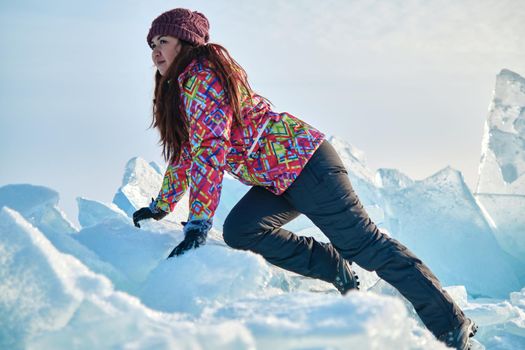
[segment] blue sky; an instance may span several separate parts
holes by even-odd
[[[199,10],[207,15],[211,23],[211,40],[223,44],[246,69],[253,87],[273,102],[276,110],[291,112],[328,134],[339,136],[365,152],[371,168],[396,168],[415,179],[422,179],[449,165],[462,171],[470,188],[475,189],[483,128],[497,73],[504,67],[525,76],[525,49],[519,43],[525,36],[525,4],[522,0],[478,1],[344,1],[277,0],[241,1],[69,1],[59,0],[39,1],[20,0],[0,3],[0,107],[0,186],[12,183],[29,183],[51,187],[61,193],[61,206],[74,221],[76,213],[75,197],[80,196],[109,202],[120,184],[124,166],[131,157],[138,156],[161,163],[156,131],[149,129],[153,70],[145,37],[152,19],[165,10],[179,6]]]

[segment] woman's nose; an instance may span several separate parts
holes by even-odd
[[[152,52],[152,56],[155,58],[159,56],[160,54],[160,50],[159,50],[156,48],[154,48]]]

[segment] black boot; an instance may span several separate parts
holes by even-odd
[[[352,270],[348,261],[343,258],[340,258],[337,274],[334,281],[332,283],[341,294],[344,295],[351,290],[355,290],[359,289],[359,283],[358,278]]]
[[[445,332],[437,338],[448,346],[458,350],[467,350],[471,348],[471,343],[469,338],[474,336],[477,331],[477,326],[470,318],[466,318],[463,324],[448,332]]]

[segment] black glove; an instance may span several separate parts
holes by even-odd
[[[172,250],[167,259],[184,254],[187,250],[198,247],[205,244],[208,232],[212,225],[212,220],[190,220],[192,221],[182,223],[184,227],[184,240]]]
[[[154,208],[154,200],[152,197],[152,201],[149,207],[145,207],[141,208],[133,213],[133,222],[136,227],[140,228],[140,226],[139,221],[152,218],[158,221],[159,220],[165,217],[168,213],[158,209]]]

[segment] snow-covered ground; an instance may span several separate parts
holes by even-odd
[[[187,197],[183,198],[174,212],[160,222],[148,221],[139,229],[133,226],[130,217],[134,210],[148,204],[159,188],[162,175],[161,167],[133,157],[127,164],[121,188],[117,189],[113,203],[103,203],[94,199],[78,198],[80,228],[74,226],[59,207],[59,194],[52,189],[31,185],[7,185],[0,188],[0,349],[297,349],[445,349],[423,326],[412,308],[397,291],[373,274],[354,266],[360,277],[362,290],[342,297],[330,284],[296,275],[268,264],[260,255],[228,248],[222,239],[222,224],[228,212],[248,188],[226,176],[220,205],[207,244],[180,257],[166,260],[168,253],[182,238],[182,222],[188,215]],[[363,152],[339,138],[329,138],[346,165],[353,185],[373,220],[385,231],[405,244],[430,266],[462,308],[480,327],[474,349],[525,349],[525,251],[524,190],[525,170],[522,156],[525,151],[525,80],[509,71],[502,71],[498,78],[484,138],[478,192],[471,193],[459,172],[448,167],[422,181],[416,181],[394,169],[369,170]],[[298,233],[326,241],[326,237],[302,215],[286,226]],[[517,149],[507,152],[508,144]]]
[[[91,217],[90,224],[77,231],[59,231],[69,225],[63,216],[53,214],[59,210],[43,188],[27,185],[0,187],[0,201],[7,202],[2,195],[7,187],[19,196],[10,199],[11,207],[18,207],[19,211],[4,206],[0,213],[0,348],[57,349],[85,348],[196,349],[264,349],[272,347],[283,349],[328,348],[389,349],[444,349],[424,328],[411,308],[393,289],[370,274],[356,267],[362,278],[364,290],[342,297],[330,284],[301,277],[269,265],[258,255],[228,248],[214,228],[207,245],[175,259],[165,260],[170,250],[181,238],[181,226],[175,223],[147,222],[139,230],[115,206],[91,201],[90,205],[81,205],[81,214]],[[479,341],[501,349],[515,349],[525,340],[525,289],[513,293],[505,300],[483,300],[469,299],[465,287],[447,287],[449,291],[469,315],[481,325]],[[29,197],[33,198],[33,203],[19,203]],[[31,212],[34,216],[24,216],[19,212]]]

